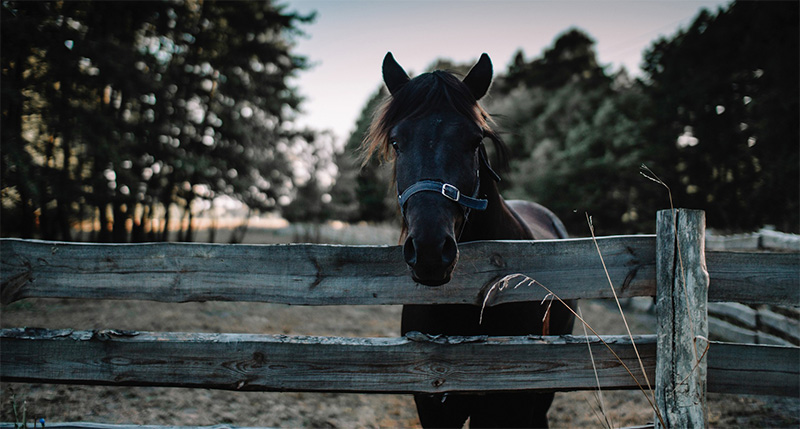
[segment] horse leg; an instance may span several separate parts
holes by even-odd
[[[554,397],[553,393],[538,394],[530,393],[498,393],[478,397],[470,411],[470,428],[518,428],[522,427],[531,428],[548,428],[547,412],[552,403]]]
[[[442,394],[416,394],[414,396],[421,425],[425,428],[462,428],[469,414],[470,406],[470,399],[462,395]]]

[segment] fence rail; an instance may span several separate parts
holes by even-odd
[[[594,371],[587,353],[587,341],[592,348],[602,389],[638,389],[637,384],[597,338],[573,337],[433,337],[418,333],[398,338],[350,338],[272,335],[179,333],[101,330],[85,331],[13,328],[1,330],[3,379],[10,382],[190,387],[245,391],[294,391],[398,393],[458,391],[529,390],[568,391],[597,389]],[[800,392],[796,380],[798,351],[794,348],[713,342],[708,354],[708,392],[797,396]],[[641,335],[634,338],[649,379],[653,381],[656,362],[656,335]],[[610,345],[629,368],[639,368],[628,336],[603,336],[603,341]]]
[[[800,346],[800,308],[794,307],[760,305],[756,306],[750,306],[734,302],[721,302],[719,303],[709,303],[709,330],[712,338],[718,338],[728,341],[744,343]]]
[[[721,302],[709,304],[709,330],[712,338],[730,341],[746,343],[800,346],[800,300],[786,305],[742,304],[738,302]],[[726,235],[707,234],[706,239],[707,248],[713,250],[746,251],[766,250],[800,252],[800,235],[783,233],[768,229],[762,229],[754,233]],[[800,258],[796,253],[789,257]]]
[[[0,249],[0,295],[3,305],[25,298],[135,299],[169,302],[209,301],[247,301],[302,305],[483,304],[486,291],[503,276],[515,273],[526,275],[545,285],[564,299],[613,297],[592,239],[472,242],[461,245],[457,273],[446,288],[436,289],[418,285],[410,280],[400,246],[351,246],[300,244],[278,245],[236,245],[179,243],[127,244],[91,244],[12,239],[2,239]],[[709,301],[736,301],[752,303],[797,305],[800,301],[800,283],[797,254],[708,252],[705,257],[710,277]],[[619,298],[656,295],[656,235],[600,237],[596,240]],[[487,305],[543,299],[547,293],[544,289],[527,287],[509,290],[494,297]]]
[[[709,232],[706,236],[706,245],[709,250],[734,250],[741,251],[765,249],[777,250],[800,251],[800,235],[780,232],[765,228],[763,228],[757,232],[741,234],[727,235],[719,235]]]
[[[2,364],[15,368],[12,381],[39,382],[56,379],[60,382],[89,382],[99,384],[199,387],[229,390],[408,393],[416,392],[530,390],[580,390],[597,388],[585,337],[433,337],[418,333],[398,338],[353,338],[274,335],[30,330],[17,329],[2,331],[4,346],[12,350],[7,357],[4,349]],[[596,338],[591,341],[600,377],[606,389],[637,388],[628,373]],[[604,338],[630,368],[639,367],[629,338],[616,336]],[[647,362],[651,379],[655,366],[655,337],[636,338],[638,348]],[[469,364],[462,364],[463,356],[469,356]]]
[[[138,299],[172,302],[217,300],[270,302],[298,305],[333,305],[466,303],[479,305],[543,299],[548,292],[538,287],[509,288],[485,299],[491,287],[507,274],[523,274],[547,286],[562,299],[612,297],[593,239],[545,241],[498,241],[463,244],[455,279],[444,288],[426,288],[410,281],[398,246],[143,244],[119,245],[85,244],[6,239],[0,242],[0,295],[4,304],[31,297]],[[10,328],[0,330],[0,378],[6,381],[201,387],[233,390],[407,392],[551,390],[597,389],[584,337],[435,337],[414,333],[401,338],[356,338],[114,331],[106,330],[81,331]],[[697,362],[690,351],[708,337],[706,301],[737,301],[749,304],[800,304],[800,261],[797,254],[704,252],[704,213],[688,210],[658,212],[658,235],[608,237],[596,239],[618,297],[656,296],[659,334],[635,338],[650,380],[655,380],[656,399],[663,410],[667,427],[706,423],[703,394],[707,391],[800,396],[800,348],[711,342]],[[596,338],[590,338],[602,388],[629,389],[637,388],[627,371]],[[634,368],[631,341],[625,337],[602,337],[630,368]]]

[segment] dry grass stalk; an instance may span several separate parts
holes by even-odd
[[[591,234],[593,242],[596,248],[608,282],[613,295],[614,299],[631,342],[636,356],[640,366],[641,371],[648,389],[655,402],[655,395],[648,378],[641,358],[637,348],[626,317],[623,310],[606,265],[596,237],[591,217],[587,213],[586,215],[587,221]]]
[[[682,385],[687,382],[692,373],[697,369],[702,361],[705,357],[710,348],[710,342],[705,336],[695,335],[693,341],[694,341],[695,351],[697,346],[697,340],[701,339],[705,341],[706,345],[701,355],[696,359],[694,364],[691,370],[681,382],[677,383],[673,391],[677,391],[678,387]]]
[[[610,429],[613,427],[604,411],[602,411],[602,415],[597,411],[601,406],[599,403],[594,406],[591,403],[585,396],[584,399],[597,420],[598,420],[603,427]],[[593,395],[596,402],[598,402],[597,395]]]
[[[583,319],[582,315],[577,313],[560,298],[543,284],[523,274],[509,274],[494,283],[487,292],[483,301],[480,314],[480,323],[482,323],[484,309],[493,293],[498,293],[509,288],[511,282],[521,278],[513,287],[513,290],[523,285],[531,286],[537,284],[548,293],[541,302],[551,299],[545,312],[545,320],[549,314],[553,299],[556,299],[570,311],[582,324],[589,348],[589,352],[598,386],[598,395],[597,399],[604,418],[603,424],[611,428],[611,424],[606,413],[598,376],[586,329],[590,330],[612,354],[632,378],[653,409],[662,426],[666,427],[661,413],[655,402],[655,395],[648,378],[628,323],[615,290],[598,244],[591,218],[587,213],[587,220],[593,240],[617,305],[632,344],[650,395],[645,390],[634,374],[604,339]],[[710,348],[709,340],[701,335],[694,335],[693,340],[693,348],[695,363],[691,371],[676,387],[684,384],[699,366]],[[642,164],[640,168],[640,174],[646,178],[665,187],[667,191],[676,235],[677,237],[677,210],[674,206],[671,191],[668,185],[662,180],[646,165]],[[676,249],[679,263],[680,277],[684,285],[686,284],[685,271],[679,241]],[[707,343],[701,354],[698,349],[697,340],[703,340]],[[684,295],[687,305],[689,304],[688,292],[684,286]],[[696,331],[694,324],[690,319],[692,333]]]
[[[691,371],[686,376],[682,382],[678,383],[675,387],[676,389],[687,381],[693,372],[697,369],[707,353],[710,347],[710,343],[708,339],[700,335],[693,336],[693,351],[695,362]],[[663,186],[667,191],[671,210],[673,217],[673,222],[676,238],[678,234],[677,211],[674,206],[671,190],[667,184],[661,179],[648,167],[644,163],[640,167],[640,174],[644,177],[654,182]],[[680,245],[680,241],[676,241],[676,249],[679,263],[680,273],[680,278],[684,284],[683,292],[687,308],[690,302],[686,286],[686,278]],[[697,343],[698,339],[704,340],[706,344],[702,353],[698,353],[698,347]],[[695,326],[691,318],[689,320],[690,328],[694,334],[696,331]]]
[[[610,429],[613,427],[606,411],[605,404],[597,370],[591,347],[587,330],[585,325],[580,325],[582,326],[587,343],[588,350],[592,365],[598,389],[595,395],[595,399],[598,404],[601,413],[599,414],[592,408],[601,424]],[[582,312],[580,307],[578,304],[578,314],[582,317]],[[603,418],[600,418],[601,414]]]
[[[547,292],[545,299],[552,298],[556,299],[582,323],[584,327],[589,329],[609,351],[631,377],[650,405],[664,428],[666,425],[660,411],[637,378],[621,358],[596,330],[589,325],[577,312],[568,305],[556,294],[540,282],[523,274],[518,273],[507,275],[497,281],[490,287],[485,296],[481,310],[481,321],[482,319],[483,311],[493,293],[498,293],[509,288],[511,282],[521,278],[513,287],[513,290],[523,285],[531,286],[537,285]]]

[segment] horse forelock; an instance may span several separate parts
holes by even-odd
[[[374,156],[383,161],[391,161],[394,155],[389,142],[391,129],[404,119],[423,117],[435,111],[446,109],[453,110],[477,123],[497,145],[499,139],[489,126],[491,119],[487,112],[479,105],[465,84],[452,73],[438,70],[433,72],[423,74],[412,79],[393,95],[389,95],[375,112],[370,126],[361,146],[363,166]]]

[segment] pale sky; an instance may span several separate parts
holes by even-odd
[[[623,66],[632,74],[638,74],[643,50],[661,36],[671,36],[680,28],[686,28],[703,7],[714,13],[719,7],[728,5],[730,0],[496,0],[373,1],[361,0],[288,0],[280,3],[287,5],[287,11],[306,13],[316,9],[317,17],[314,23],[300,27],[308,36],[297,39],[294,52],[308,57],[315,67],[300,74],[292,83],[306,99],[302,107],[304,113],[297,123],[319,130],[331,130],[340,141],[348,137],[367,99],[381,84],[381,62],[388,50],[409,73],[420,74],[438,58],[446,58],[458,63],[473,63],[484,51],[491,57],[496,74],[504,72],[517,50],[522,49],[527,60],[539,57],[558,35],[572,27],[580,28],[596,41],[599,62],[613,72]]]

